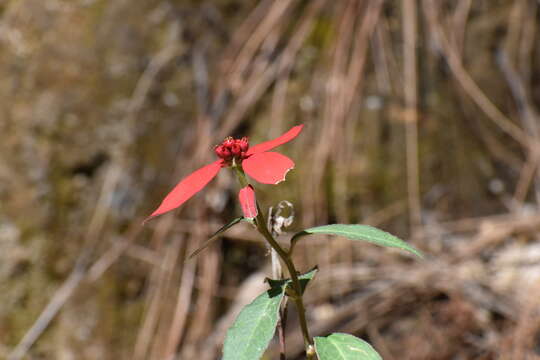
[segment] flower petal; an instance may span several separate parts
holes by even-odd
[[[245,218],[251,219],[256,217],[258,213],[256,202],[254,189],[250,184],[240,190],[239,195],[239,199],[242,209]]]
[[[222,166],[222,160],[218,160],[195,171],[180,181],[164,199],[158,208],[147,218],[143,221],[145,222],[154,217],[172,210],[180,206],[207,185],[218,173]]]
[[[249,155],[264,152],[270,150],[274,148],[290,141],[297,137],[302,130],[305,125],[299,125],[295,126],[288,131],[286,133],[275,139],[261,143],[249,148],[246,155]]]
[[[288,171],[294,168],[294,162],[286,156],[276,152],[264,152],[260,153],[254,154],[242,162],[242,167],[247,174],[258,182],[266,184],[276,184],[284,180]]]

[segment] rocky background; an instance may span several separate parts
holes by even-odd
[[[226,172],[175,214],[163,216],[142,227],[141,222],[180,178],[213,158],[212,147],[228,135],[249,135],[253,144],[274,137],[298,123],[307,124],[301,136],[281,150],[296,161],[296,168],[280,186],[257,186],[263,205],[274,206],[283,198],[295,204],[295,219],[290,231],[328,222],[368,223],[398,234],[430,255],[422,264],[381,248],[321,238],[303,243],[297,259],[304,271],[318,263],[321,270],[307,298],[312,331],[316,336],[336,331],[351,332],[371,342],[386,359],[540,359],[540,210],[539,144],[540,65],[539,2],[532,0],[403,0],[399,1],[321,0],[5,0],[0,3],[0,359],[219,359],[224,332],[242,306],[266,288],[262,280],[270,273],[268,251],[250,227],[238,226],[194,260],[185,259],[208,235],[238,214],[235,180]],[[288,356],[293,360],[303,350],[298,328],[290,314]],[[277,347],[273,345],[266,358],[275,360]]]

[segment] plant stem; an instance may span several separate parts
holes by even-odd
[[[283,249],[270,233],[266,225],[266,221],[257,201],[256,203],[258,212],[255,221],[257,229],[262,236],[266,239],[270,246],[274,249],[285,264],[291,277],[294,293],[291,297],[295,303],[297,310],[305,347],[307,359],[310,360],[315,359],[315,355],[313,349],[313,343],[308,330],[307,324],[305,307],[303,301],[303,294],[301,284],[298,278],[298,273],[291,258],[286,250]],[[244,187],[249,185],[242,169],[237,165],[233,165],[238,177],[241,186]]]
[[[286,355],[286,345],[285,336],[287,317],[287,313],[288,299],[286,299],[281,305],[279,312],[279,320],[277,324],[277,329],[278,337],[280,348],[280,360],[287,360]],[[282,280],[284,279],[281,262],[275,250],[269,247],[271,254],[272,274],[272,278]],[[267,227],[270,231],[271,235],[275,238],[278,234],[275,233],[272,223],[274,214],[273,213],[273,208],[270,208],[267,218]]]
[[[287,311],[287,302],[286,300],[284,305],[280,310],[280,318],[278,322],[278,335],[280,346],[280,360],[286,360],[286,354],[285,333],[286,329]]]
[[[278,254],[287,267],[290,274],[295,293],[293,297],[292,297],[297,307],[301,327],[304,339],[305,346],[311,345],[312,341],[307,327],[307,323],[305,315],[305,308],[303,302],[301,285],[294,264],[288,254],[271,235],[265,225],[264,216],[260,210],[259,206],[257,203],[258,213],[256,220],[257,229],[266,239],[270,245]]]

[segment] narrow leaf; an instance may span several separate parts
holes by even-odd
[[[412,246],[395,236],[374,227],[366,225],[348,224],[331,224],[307,229],[294,235],[291,239],[291,253],[297,241],[302,237],[313,234],[320,234],[342,236],[354,240],[366,241],[381,246],[397,248],[407,251],[423,259],[423,254]]]
[[[218,239],[221,234],[244,219],[243,217],[239,217],[234,219],[219,229],[196,250],[189,256],[190,259],[197,255],[202,251],[208,247],[214,240]]]
[[[278,320],[280,305],[283,299],[286,286],[275,284],[272,288],[258,297],[251,303],[242,309],[232,327],[228,331],[224,343],[222,360],[256,360],[261,358],[270,341],[274,335]]]
[[[326,337],[315,337],[314,339],[316,351],[319,360],[382,360],[382,358],[374,349],[371,345],[363,340],[349,334],[341,333],[334,333]]]

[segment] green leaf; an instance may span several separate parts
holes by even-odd
[[[369,242],[381,246],[398,248],[409,252],[423,259],[423,254],[412,246],[400,239],[386,232],[371,226],[366,225],[348,224],[334,224],[310,228],[296,234],[291,239],[291,252],[298,240],[304,236],[314,234],[321,234],[343,236],[353,240],[357,240]]]
[[[308,284],[314,277],[318,270],[317,266],[311,270],[306,273],[302,274],[298,276],[299,281],[302,288],[302,293],[304,292]],[[291,286],[293,280],[289,279],[281,279],[277,280],[268,278],[266,280],[269,284],[272,287],[285,286],[283,285]]]
[[[234,219],[219,229],[196,250],[189,256],[189,260],[190,259],[194,257],[209,246],[214,240],[218,239],[221,234],[244,219],[243,217],[239,217]]]
[[[255,360],[260,359],[268,345],[274,335],[278,320],[280,305],[284,296],[286,285],[286,281],[271,284],[271,289],[257,297],[252,303],[243,308],[232,326],[228,331],[224,342],[223,353],[223,360]]]
[[[349,334],[341,333],[334,333],[326,337],[315,337],[314,339],[316,351],[319,360],[382,360],[382,358],[374,349],[371,345],[363,340]]]

